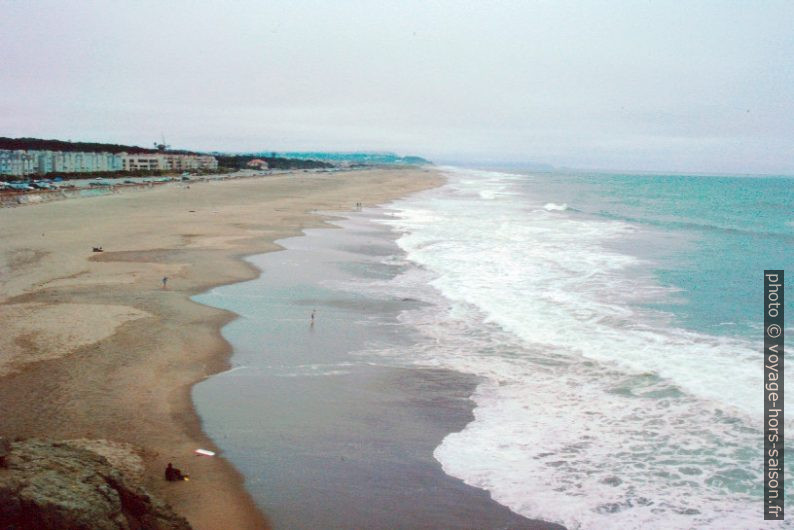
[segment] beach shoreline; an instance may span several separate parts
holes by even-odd
[[[427,306],[417,298],[405,298],[396,285],[420,272],[410,264],[396,242],[403,234],[381,223],[399,212],[401,200],[381,208],[368,208],[331,221],[337,228],[311,228],[299,236],[278,241],[285,250],[249,258],[263,273],[252,281],[216,288],[195,298],[200,302],[236,312],[242,316],[222,329],[224,337],[234,345],[233,368],[194,386],[193,400],[205,422],[205,431],[223,447],[226,455],[245,476],[250,494],[266,510],[276,528],[480,528],[549,529],[561,526],[520,516],[492,499],[488,490],[471,486],[445,472],[433,453],[447,435],[461,431],[475,419],[473,395],[483,380],[470,374],[411,362],[410,357],[426,347],[422,332],[402,320],[405,313]]]
[[[0,436],[122,441],[133,445],[143,467],[142,484],[168,502],[196,528],[263,528],[268,524],[246,490],[241,475],[223,458],[193,457],[195,448],[218,449],[205,434],[191,398],[192,385],[228,368],[231,349],[219,330],[237,315],[193,302],[191,297],[214,287],[255,278],[261,272],[243,258],[279,249],[275,240],[299,234],[304,228],[323,226],[325,218],[311,212],[351,210],[357,202],[371,206],[441,184],[443,179],[437,172],[414,167],[324,174],[293,173],[274,177],[170,186],[118,195],[64,201],[0,210],[0,271],[2,275],[0,318],[12,324],[0,347],[0,403],[13,413],[0,417]],[[189,483],[166,483],[161,472],[169,461],[192,475]],[[92,253],[93,246],[103,246],[104,252]]]

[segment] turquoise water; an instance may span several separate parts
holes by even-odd
[[[654,248],[654,273],[661,284],[680,290],[675,300],[647,304],[672,315],[678,324],[689,329],[717,335],[733,335],[757,340],[761,335],[761,293],[764,269],[790,269],[794,263],[794,177],[728,177],[665,175],[585,174],[581,175],[548,175],[526,184],[533,193],[541,191],[547,197],[594,216],[624,221],[669,235],[680,235],[679,244]],[[789,296],[786,309],[790,316],[794,298]]]
[[[489,491],[494,499],[523,515],[561,523],[571,528],[759,528],[762,502],[762,310],[764,269],[787,269],[792,262],[792,178],[524,173],[445,168],[449,181],[445,187],[396,202],[391,226],[403,235],[397,241],[409,260],[427,274],[400,276],[392,282],[396,293],[428,302],[428,308],[402,312],[402,321],[426,334],[420,348],[402,355],[405,361],[439,366],[478,376],[482,381],[473,395],[476,418],[462,431],[448,435],[434,453],[447,473]]]

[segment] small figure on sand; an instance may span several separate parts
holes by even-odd
[[[180,469],[174,468],[170,462],[169,462],[165,470],[165,480],[170,481],[180,481],[189,479],[189,475],[183,475]]]
[[[168,277],[166,275],[164,278],[163,276],[162,283],[163,289],[166,289],[167,281],[168,281]]]
[[[103,248],[100,246],[98,247],[93,247],[92,250],[94,252],[103,252]],[[43,233],[42,236],[44,235]]]

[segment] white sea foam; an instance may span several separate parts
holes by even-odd
[[[724,406],[736,408],[751,416],[760,413],[761,403],[756,398],[759,383],[755,348],[745,341],[712,336],[658,325],[658,316],[631,304],[655,300],[666,291],[640,270],[650,265],[636,258],[610,249],[608,243],[635,234],[636,228],[624,222],[557,216],[539,209],[527,221],[522,200],[508,200],[494,208],[474,198],[468,200],[460,195],[468,186],[478,191],[478,183],[461,179],[453,182],[457,195],[451,200],[431,198],[418,206],[406,201],[399,218],[386,221],[405,234],[397,240],[410,259],[438,275],[431,283],[449,300],[475,305],[484,315],[485,322],[492,322],[536,346],[552,349],[558,355],[577,355],[639,372],[652,371],[698,396],[722,402]],[[703,365],[713,366],[712,375],[701,373]]]
[[[649,264],[613,249],[611,243],[640,235],[629,223],[589,218],[577,212],[542,206],[552,204],[513,187],[525,177],[499,173],[454,171],[447,187],[396,203],[397,215],[384,221],[403,234],[397,242],[418,266],[390,281],[370,284],[371,292],[394,298],[409,297],[425,303],[402,313],[401,320],[420,330],[427,340],[412,350],[368,352],[428,366],[446,367],[479,376],[483,380],[475,394],[475,420],[461,432],[449,435],[434,453],[447,472],[489,492],[499,502],[524,515],[562,522],[570,528],[757,528],[759,515],[761,436],[753,419],[760,417],[758,356],[752,345],[740,340],[706,335],[669,326],[669,318],[638,305],[668,294],[645,272]]]
[[[567,210],[568,207],[566,203],[560,204],[558,204],[551,202],[544,205],[544,209],[548,211],[563,211]]]

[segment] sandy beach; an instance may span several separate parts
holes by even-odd
[[[78,440],[107,456],[171,505],[196,528],[265,528],[268,523],[244,489],[241,476],[223,457],[193,457],[195,448],[217,449],[202,431],[201,421],[193,409],[190,392],[193,384],[227,367],[230,349],[218,331],[236,315],[192,302],[189,297],[212,287],[253,278],[259,273],[241,257],[278,249],[273,241],[322,224],[323,218],[311,211],[351,210],[357,202],[372,206],[441,183],[439,174],[421,169],[377,169],[331,174],[298,173],[241,180],[169,185],[154,189],[20,207],[0,209],[0,313],[4,331],[0,338],[0,435],[10,437],[40,437]],[[161,476],[168,461],[190,474],[190,482],[166,483]],[[105,252],[91,252],[100,245]]]

